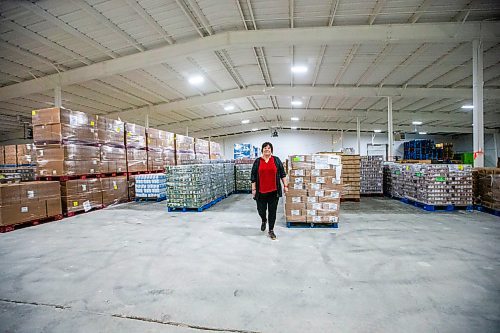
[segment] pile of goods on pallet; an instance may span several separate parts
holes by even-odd
[[[200,139],[195,139],[195,149],[194,147],[195,153],[195,157],[196,163],[199,163],[210,159],[210,142],[206,140]]]
[[[222,159],[222,151],[220,143],[210,141],[210,160],[218,160]]]
[[[362,156],[361,159],[361,194],[383,194],[383,156]]]
[[[251,172],[254,161],[253,159],[249,159],[245,158],[246,159],[241,159],[235,160],[236,191],[241,192],[251,192]]]
[[[198,208],[203,206],[212,200],[212,195],[210,186],[212,177],[210,164],[193,164],[189,165],[168,166],[166,169],[167,195],[168,201],[167,206],[173,208]]]
[[[175,165],[175,144],[174,139],[175,135],[172,133],[156,129],[149,128],[146,129],[147,143],[147,163],[149,171],[153,171],[164,170],[166,165]]]
[[[474,186],[473,190],[474,204],[491,209],[498,211],[500,210],[500,168],[474,168],[473,171]]]
[[[289,189],[285,199],[285,214],[287,223],[338,223],[339,219],[340,201],[342,190],[342,175],[343,169],[341,161],[344,157],[337,155],[318,154],[314,155],[294,155],[289,157],[290,165],[290,170],[288,171],[289,185]]]
[[[167,195],[167,191],[166,174],[162,173],[158,173],[154,174],[144,174],[135,176],[135,199],[154,199],[158,201],[166,199]]]
[[[404,142],[404,151],[403,158],[406,160],[430,160],[449,161],[453,159],[453,143],[443,143],[435,144],[433,140],[412,140],[410,141]]]
[[[390,189],[386,187],[386,194],[398,198],[403,198],[427,205],[438,206],[442,206],[451,205],[459,207],[472,205],[472,169],[470,165],[442,164],[408,164],[388,163],[384,166],[386,177],[390,185]]]
[[[11,184],[0,184],[0,226],[14,225],[30,221],[41,220],[52,217],[61,216],[62,212],[60,191],[58,182],[51,181],[49,182],[40,182],[34,181],[25,183]]]
[[[235,190],[235,165],[233,161],[227,160],[228,161],[223,161],[224,177],[224,195],[228,195],[234,192]]]
[[[196,160],[195,149],[195,145],[194,143],[195,139],[190,137],[176,134],[175,137],[176,162],[176,165],[180,165],[191,164],[196,163],[195,158]]]
[[[10,183],[24,181],[30,181],[35,180],[35,171],[36,161],[35,148],[33,144],[21,144],[15,145],[0,146],[0,183]]]
[[[341,158],[342,166],[342,183],[343,185],[342,200],[350,201],[348,200],[356,201],[360,201],[360,189],[361,185],[360,174],[360,155],[350,155],[342,154],[342,160]]]

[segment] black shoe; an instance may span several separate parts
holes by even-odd
[[[270,230],[272,231],[269,231],[269,235],[272,240],[275,240],[276,239],[276,235],[275,235],[274,231]]]
[[[263,221],[261,225],[261,231],[265,231],[266,229],[266,225],[267,221]]]

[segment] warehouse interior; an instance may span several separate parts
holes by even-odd
[[[493,0],[213,0],[8,0],[0,2],[0,273],[0,332],[305,332],[496,332],[500,326],[500,152],[500,2]],[[264,142],[272,143],[272,155],[283,162],[287,176],[281,181],[274,236],[262,228],[254,197],[253,164],[264,159]]]

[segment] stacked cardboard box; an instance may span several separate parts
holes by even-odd
[[[361,156],[361,194],[379,194],[383,193],[383,156]]]
[[[210,170],[211,176],[210,181],[211,201],[221,197],[225,195],[225,180],[224,165],[221,163],[210,163],[211,168]]]
[[[343,188],[342,199],[350,200],[351,199],[353,200],[360,199],[360,155],[342,155],[342,178]]]
[[[129,200],[134,200],[135,198],[135,179],[137,175],[129,175],[127,185],[128,183],[128,196]]]
[[[166,181],[166,175],[163,173],[159,173],[155,174],[135,175],[135,198],[146,198],[165,199],[167,194],[166,191],[167,184]]]
[[[100,170],[100,161],[99,150],[97,147],[96,117],[80,112],[59,108],[50,108],[48,109],[35,110],[32,112],[33,132],[37,157],[37,176],[52,176],[73,175],[98,173]]]
[[[6,164],[5,163],[5,148],[4,146],[0,146],[0,165]]]
[[[127,171],[126,156],[124,136],[125,130],[125,125],[122,121],[110,119],[103,117],[97,117],[97,124],[98,142],[100,146],[100,173],[119,173]]]
[[[210,142],[210,159],[213,160],[218,160],[222,158],[222,153],[221,146],[219,143],[215,142]]]
[[[474,168],[473,171],[473,191],[474,203],[491,209],[500,210],[500,168]]]
[[[148,169],[149,171],[160,170],[164,170],[166,165],[175,165],[175,153],[174,134],[172,133],[156,129],[148,128],[147,131],[147,143],[148,149],[147,160]]]
[[[405,195],[404,189],[405,183],[403,172],[403,167],[400,163],[388,162],[384,166],[384,193],[389,196],[396,198],[403,198]]]
[[[146,135],[146,131],[145,127],[136,124],[126,123],[125,126],[125,141],[127,157],[127,172],[140,172],[147,171],[147,154]]]
[[[128,201],[128,182],[126,176],[118,176],[120,177],[101,178],[102,196],[103,205],[108,206],[112,204],[116,204]]]
[[[103,204],[102,197],[102,190],[101,181],[98,177],[93,179],[86,179],[70,180],[61,182],[61,195],[63,211],[65,214],[70,213],[74,213],[82,211],[88,211],[94,208],[101,208]]]
[[[36,220],[56,216],[62,214],[59,182],[27,182],[16,184],[0,184],[0,225],[4,226],[9,225],[13,225],[29,221]]]
[[[198,163],[210,159],[210,142],[206,140],[200,139],[195,139],[195,158]]]
[[[4,160],[5,163],[4,164],[12,166],[16,166],[17,164],[17,149],[16,145],[6,145],[8,146],[4,146],[5,157]]]
[[[186,136],[176,134],[175,137],[176,159],[176,165],[191,164],[195,162],[194,138]]]
[[[341,160],[341,156],[335,155],[325,155],[296,155],[290,156],[289,185],[289,189],[285,199],[285,214],[287,222],[330,223],[337,223],[339,220],[340,200],[342,189],[341,180],[342,169]]]

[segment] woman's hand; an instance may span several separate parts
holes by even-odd
[[[285,184],[284,189],[285,195],[288,191],[288,185],[286,185]]]

